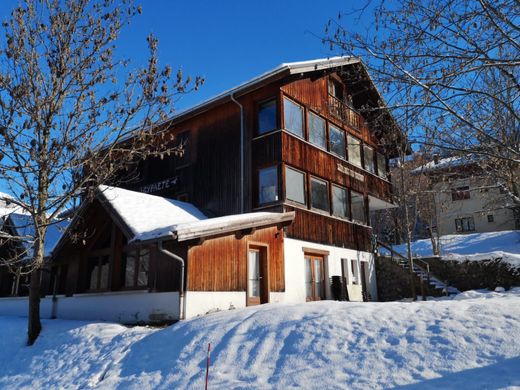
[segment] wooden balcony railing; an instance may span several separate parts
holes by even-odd
[[[366,125],[364,120],[362,116],[344,102],[329,94],[328,99],[328,105],[330,114],[356,130],[361,131]]]

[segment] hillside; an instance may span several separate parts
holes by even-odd
[[[468,260],[472,261],[485,260],[499,257],[512,266],[520,268],[520,231],[502,231],[498,232],[480,233],[441,236],[440,240],[441,252],[443,258],[450,260]],[[429,257],[433,255],[430,239],[422,239],[412,242],[412,252],[414,256],[423,257]],[[393,249],[399,253],[406,255],[406,244],[393,246]]]
[[[520,386],[520,288],[506,293],[465,292],[455,299],[423,302],[357,303],[324,302],[293,305],[276,304],[214,314],[177,324],[160,330],[143,327],[128,328],[113,324],[55,320],[45,321],[43,333],[33,347],[25,347],[25,319],[0,317],[2,333],[0,340],[0,388],[123,388],[145,389],[149,388],[180,389],[203,388],[207,342],[212,344],[210,389],[274,388],[279,389],[301,388],[312,389],[404,387],[409,388],[455,388],[482,387],[502,388],[513,385]]]

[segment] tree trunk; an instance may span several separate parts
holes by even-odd
[[[31,273],[30,281],[29,296],[28,328],[28,339],[27,343],[29,346],[34,344],[41,330],[40,311],[40,302],[41,268],[35,268]]]

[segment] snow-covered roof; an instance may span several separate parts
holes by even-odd
[[[31,216],[29,214],[20,212],[13,212],[7,216],[7,222],[14,231],[19,241],[23,246],[27,252],[25,257],[31,257],[33,252],[33,245],[35,234],[35,230],[34,223]],[[50,256],[52,251],[64,233],[70,222],[69,220],[57,220],[48,226],[46,235],[44,251],[44,257]]]
[[[468,165],[473,163],[476,161],[476,157],[472,155],[466,155],[464,156],[453,156],[431,161],[427,163],[412,170],[412,173],[415,174],[425,173],[444,170],[451,169]]]
[[[101,185],[99,188],[100,195],[118,215],[129,229],[133,235],[132,240],[137,240],[142,241],[170,235],[173,227],[181,223],[203,220],[208,219],[198,208],[188,203],[115,187]]]
[[[133,237],[128,237],[130,242],[138,242],[158,240],[162,238],[171,237],[181,241],[203,236],[215,235],[247,228],[251,228],[290,221],[294,218],[294,213],[279,213],[261,212],[233,215],[208,219],[198,208],[191,204],[162,197],[109,186],[99,186],[99,195],[109,208],[114,211],[131,233]]]
[[[197,237],[220,234],[246,228],[251,228],[290,221],[294,220],[294,213],[257,212],[252,213],[238,214],[208,219],[206,220],[180,224],[176,226],[173,232],[178,241],[183,241]]]

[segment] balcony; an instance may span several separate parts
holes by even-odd
[[[340,100],[332,95],[328,95],[328,106],[330,114],[341,121],[345,124],[356,130],[361,132],[366,126],[365,122],[362,116],[347,104],[347,103]]]

